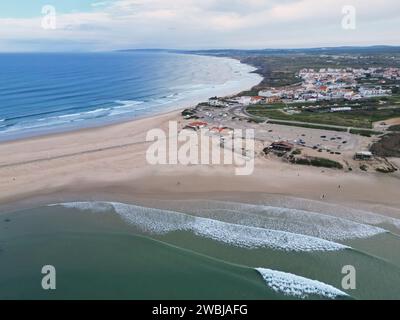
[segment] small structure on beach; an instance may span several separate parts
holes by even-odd
[[[233,131],[234,130],[228,127],[224,127],[220,126],[221,127],[214,127],[210,129],[210,132],[214,133],[218,133],[221,134],[221,133]]]
[[[194,122],[190,123],[184,127],[184,129],[188,129],[195,130],[195,131],[199,130],[208,126],[208,123],[204,122],[196,121],[198,122]]]
[[[372,160],[373,156],[373,154],[371,152],[367,151],[361,151],[356,153],[354,158],[356,159],[354,160]]]
[[[276,142],[272,143],[270,147],[269,148],[276,151],[286,152],[290,152],[294,147],[294,145],[286,141],[278,141],[280,142]]]

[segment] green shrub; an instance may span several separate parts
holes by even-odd
[[[370,137],[374,135],[379,135],[383,133],[381,132],[368,130],[358,129],[351,129],[350,132],[352,134],[356,134],[367,137]]]
[[[274,124],[287,126],[300,127],[314,129],[325,130],[332,131],[345,132],[348,130],[347,129],[335,127],[325,126],[316,124],[296,123],[295,124],[293,123],[282,121],[269,120],[268,123],[270,124]]]
[[[396,171],[395,169],[391,168],[384,168],[380,167],[375,169],[377,170],[375,171],[382,173],[392,173]]]
[[[193,110],[189,109],[186,109],[182,111],[182,116],[193,116],[195,114]]]
[[[292,153],[292,155],[301,155],[302,151],[299,149],[295,149]]]
[[[400,131],[400,125],[394,125],[390,127],[389,126],[389,131]]]
[[[334,168],[339,169],[343,169],[343,165],[339,162],[324,158],[312,157],[314,158],[303,158],[295,159],[291,162],[293,163],[301,165],[308,165],[317,167]]]

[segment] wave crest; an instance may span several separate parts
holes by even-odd
[[[253,249],[260,248],[269,248],[277,250],[300,252],[327,251],[335,251],[349,249],[350,247],[334,242],[310,236],[288,232],[248,226],[237,224],[229,223],[218,220],[193,216],[186,214],[172,211],[141,207],[133,205],[109,202],[78,202],[74,203],[70,203],[58,204],[65,207],[81,210],[88,210],[96,212],[104,212],[109,210],[113,210],[121,216],[124,220],[145,232],[156,234],[164,234],[176,231],[190,231],[197,235],[235,246],[240,247]]]
[[[301,299],[305,299],[315,295],[325,297],[330,299],[334,299],[338,297],[349,297],[349,295],[342,291],[332,286],[319,281],[306,278],[289,273],[262,268],[257,268],[256,271],[259,272],[269,287],[276,292],[282,293],[288,296],[292,296]]]

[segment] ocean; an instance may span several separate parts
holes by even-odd
[[[216,201],[188,200],[184,201],[164,201],[153,205],[164,209],[123,203],[93,202],[60,203],[17,212],[3,213],[0,220],[0,299],[231,299],[282,300],[303,299],[400,299],[400,255],[397,249],[400,244],[399,220],[360,210],[301,201],[313,206],[305,210],[293,209],[293,203],[288,202],[278,207],[272,202],[254,204]],[[41,289],[42,269],[46,264],[56,268],[57,287],[53,292]],[[348,266],[354,267],[356,289],[342,287]]]
[[[48,53],[0,54],[0,140],[6,140],[107,124],[165,112],[194,105],[211,97],[233,94],[252,87],[261,81],[261,77],[253,72],[254,68],[232,59],[194,55],[153,52],[113,52],[109,53]]]

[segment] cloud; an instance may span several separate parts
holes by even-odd
[[[95,2],[91,3],[91,6],[94,7],[101,7],[105,6],[110,5],[110,1],[101,1],[99,2]]]
[[[33,19],[0,19],[0,51],[12,42],[19,43],[37,40],[43,45],[43,49],[51,50],[51,43],[65,41],[66,46],[70,43],[82,43],[82,50],[103,50],[136,47],[197,48],[233,47],[238,48],[292,47],[371,44],[399,44],[396,32],[400,26],[400,2],[396,0],[382,0],[378,2],[370,0],[195,0],[120,0],[116,1],[101,1],[92,3],[93,11],[88,13],[58,14],[57,19],[57,30],[42,30],[40,17]],[[341,29],[342,9],[346,5],[353,5],[357,11],[357,29],[351,31]],[[44,45],[48,39],[49,46]]]

